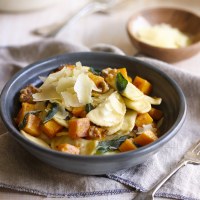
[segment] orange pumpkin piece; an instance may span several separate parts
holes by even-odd
[[[89,134],[88,133],[90,126],[90,122],[88,118],[74,118],[69,120],[69,128],[68,126],[69,136],[73,139],[85,137]]]
[[[155,120],[160,120],[163,116],[163,112],[161,110],[154,108],[150,108],[152,109],[148,112],[151,117]]]
[[[27,112],[35,110],[35,104],[32,104],[24,102],[23,101],[22,106],[16,118],[16,122],[17,124],[21,123],[24,118],[24,117]]]
[[[159,138],[150,130],[148,130],[144,132],[135,138],[134,137],[134,141],[137,145],[138,144],[142,146],[144,146],[151,143],[152,142],[153,142]]]
[[[25,132],[33,136],[37,136],[36,137],[40,135],[41,131],[40,132],[40,127],[41,119],[35,115],[33,114],[28,114],[26,121],[26,124],[24,128],[23,129]]]
[[[71,70],[73,70],[76,66],[75,65],[67,64],[66,67],[67,68]]]
[[[57,150],[63,152],[71,154],[75,154],[76,155],[80,154],[80,149],[77,147],[73,145],[69,144],[60,144],[57,146]]]
[[[119,149],[122,153],[123,152],[134,150],[138,148],[136,146],[133,142],[133,139],[132,138],[128,138],[130,139],[126,139],[119,147]]]
[[[52,138],[56,136],[56,132],[57,133],[63,129],[63,126],[62,126],[55,121],[55,120],[52,119],[47,122],[41,125],[41,128],[44,133],[50,138]]]
[[[72,112],[73,116],[78,117],[85,117],[87,113],[86,114],[85,107],[83,106],[79,107],[74,107],[72,110]]]
[[[147,113],[142,113],[144,114],[139,114],[136,119],[136,122],[135,123],[137,127],[142,127],[144,125],[151,124],[153,122],[153,118]]]
[[[136,76],[133,81],[133,84],[141,91],[145,94],[148,94],[146,95],[150,94],[151,90],[152,92],[152,87],[151,83],[150,83],[145,79],[142,78],[138,76]]]

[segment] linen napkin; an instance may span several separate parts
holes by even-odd
[[[183,90],[187,99],[188,109],[187,116],[184,125],[176,136],[169,142],[154,156],[144,163],[132,168],[119,171],[115,173],[102,176],[89,176],[73,174],[56,169],[43,163],[32,156],[25,150],[7,133],[4,132],[7,131],[0,120],[1,131],[0,132],[0,165],[0,187],[51,197],[63,197],[74,198],[84,197],[93,198],[99,196],[108,199],[116,199],[117,194],[123,194],[134,193],[134,189],[142,191],[148,190],[180,160],[184,153],[189,147],[200,139],[200,127],[199,123],[200,115],[200,105],[199,101],[200,91],[200,77],[196,77],[181,71],[168,64],[155,60],[147,58],[137,58],[152,64],[163,71],[177,81]],[[64,43],[52,40],[48,40],[20,47],[12,47],[0,48],[0,91],[8,79],[19,69],[31,63],[43,58],[62,53],[82,51],[90,51],[88,47],[74,45],[70,43]],[[188,200],[200,200],[200,165],[187,165],[178,171],[155,195],[159,197],[165,197]],[[99,48],[92,48],[92,50],[104,50],[109,51],[112,49],[110,46],[105,48],[102,44]],[[121,51],[113,47],[115,53],[121,53]]]

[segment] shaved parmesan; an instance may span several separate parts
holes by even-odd
[[[49,86],[44,86],[46,87],[42,89],[41,92],[33,94],[32,97],[33,95],[33,100],[36,101],[43,101],[55,99],[61,99],[61,98],[60,94],[57,93],[55,87],[52,85],[47,85]]]
[[[65,67],[64,68],[57,72],[53,73],[52,73],[48,76],[43,84],[40,88],[42,88],[50,84],[54,84],[53,83],[58,81],[59,80],[63,77],[68,77],[72,75],[72,70],[69,69]]]
[[[67,88],[70,88],[74,86],[76,80],[72,77],[64,77],[62,78],[57,82],[56,91],[59,93],[66,91]]]
[[[92,90],[94,86],[94,84],[92,80],[85,74],[80,74],[78,77],[74,86],[74,89],[77,95],[79,102],[83,104],[87,104],[92,102],[92,98],[91,96]]]
[[[77,61],[76,66],[73,70],[73,77],[77,78],[80,74],[85,74],[89,71],[89,67],[82,66],[82,65],[79,61],[78,63]]]
[[[75,92],[73,95],[73,93],[66,91],[65,92],[61,92],[61,95],[63,99],[63,104],[64,104],[66,108],[71,107],[79,107],[83,105],[84,104],[79,103],[79,101]]]

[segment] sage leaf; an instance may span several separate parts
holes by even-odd
[[[102,72],[100,69],[96,69],[92,67],[90,67],[90,71],[95,75],[96,75],[100,76]]]
[[[121,73],[117,73],[116,80],[116,86],[119,93],[123,92],[125,89],[128,83],[128,82],[123,76]]]
[[[122,143],[128,138],[130,137],[128,135],[124,135],[126,136],[123,136],[119,138],[111,140],[103,141],[99,142],[98,146],[97,147],[97,152],[102,153],[104,153],[110,151],[117,150]]]
[[[90,102],[89,104],[86,104],[85,109],[86,112],[88,113],[95,108],[93,106]]]
[[[59,106],[57,103],[52,103],[52,107],[51,108],[48,112],[43,122],[45,124],[46,123],[53,118],[54,115],[58,112]]]

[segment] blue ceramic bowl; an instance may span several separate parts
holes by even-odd
[[[10,134],[28,151],[34,156],[50,165],[63,170],[76,173],[93,175],[104,174],[131,167],[142,163],[158,151],[166,143],[173,138],[181,127],[184,121],[186,113],[186,101],[183,93],[177,83],[161,71],[147,63],[138,60],[132,57],[121,56],[109,53],[73,53],[54,57],[34,63],[21,70],[10,79],[4,88],[1,95],[1,117]],[[14,118],[19,110],[20,103],[19,100],[19,91],[29,84],[37,85],[42,84],[38,76],[46,76],[53,70],[65,63],[74,63],[81,60],[81,64],[102,69],[106,67],[117,67],[124,66],[128,69],[128,73],[132,76],[139,75],[149,80],[153,86],[153,95],[161,97],[163,101],[160,107],[164,113],[164,122],[161,128],[161,132],[162,136],[156,141],[144,147],[139,148],[138,150],[121,153],[115,155],[93,156],[86,156],[65,154],[60,152],[43,148],[31,142],[22,135],[17,128],[14,122]]]

